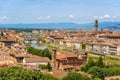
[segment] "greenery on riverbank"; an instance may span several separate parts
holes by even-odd
[[[29,53],[35,55],[43,57],[49,57],[47,58],[52,59],[52,56],[49,50],[47,49],[42,50],[31,47],[28,47],[27,50]]]
[[[108,55],[104,56],[101,56],[103,60],[104,63],[108,65],[110,66],[108,67],[120,67],[120,64],[117,62],[120,62],[120,57],[119,56],[115,56]],[[92,60],[97,61],[99,59],[99,55],[88,54],[90,55],[87,57],[94,59]]]
[[[96,78],[100,78],[100,79],[104,80],[105,77],[108,76],[120,75],[120,67],[115,65],[114,66],[110,64],[106,64],[106,63],[102,57],[100,57],[97,59],[90,57],[87,63],[87,64],[84,65],[81,69],[81,70],[90,74],[92,74],[94,79]],[[112,58],[113,62],[115,60],[116,61],[117,60],[118,62],[119,59],[111,57],[107,57],[106,59],[111,60]]]
[[[61,50],[68,51],[68,49],[66,48],[62,48],[64,47],[57,46],[53,44],[51,44],[48,42],[42,41],[42,43],[49,47],[51,49]]]
[[[43,44],[47,46],[51,49],[54,49],[52,48],[59,50],[60,48],[60,47],[53,45],[48,42],[44,41],[42,41]]]

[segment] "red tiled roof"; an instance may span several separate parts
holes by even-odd
[[[51,62],[51,60],[47,57],[43,57],[31,55],[30,55],[26,57],[25,56],[25,60],[27,63],[34,62]]]
[[[63,51],[59,51],[58,53],[57,51],[57,59],[67,59],[69,57],[77,57],[77,55],[75,53]]]

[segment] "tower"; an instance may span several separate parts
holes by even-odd
[[[98,30],[98,20],[95,20],[94,29],[97,33]]]
[[[54,68],[56,68],[56,52],[57,50],[56,49],[52,49],[54,54]]]

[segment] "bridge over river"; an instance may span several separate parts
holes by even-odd
[[[34,35],[31,33],[24,33],[24,41],[22,41],[26,44],[29,44],[33,47],[38,49],[42,49],[42,50],[46,48],[49,48],[45,45],[38,45],[36,44],[41,44],[42,43],[41,39],[40,34],[36,35]]]
[[[36,43],[40,43],[41,41],[41,39],[40,34],[36,35],[34,35],[31,33],[25,33],[24,36],[24,43],[34,43],[32,42]]]

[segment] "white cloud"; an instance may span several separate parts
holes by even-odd
[[[67,16],[70,18],[74,18],[75,16],[71,14],[72,15]]]
[[[1,20],[6,20],[7,18],[7,16],[3,16],[2,15]]]
[[[106,18],[111,18],[112,16],[108,14],[107,14],[102,17]]]
[[[98,16],[93,16],[94,19],[98,19],[100,17]]]
[[[108,15],[110,14],[106,14],[102,16],[93,16],[93,19],[99,19],[101,20],[106,19],[115,19],[116,17],[117,16]]]
[[[46,19],[50,19],[51,17],[52,16],[47,16]]]

